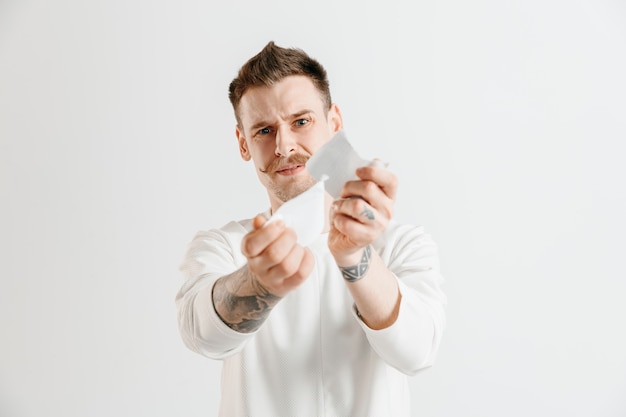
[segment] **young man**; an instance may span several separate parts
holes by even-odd
[[[192,241],[181,267],[185,281],[176,299],[182,339],[192,351],[223,362],[220,416],[230,417],[243,416],[352,416],[394,417],[409,416],[410,398],[407,377],[433,364],[445,324],[445,304],[436,246],[421,227],[399,224],[393,220],[393,208],[398,182],[394,174],[382,167],[368,166],[356,170],[357,180],[346,182],[338,200],[326,195],[326,223],[323,233],[306,248],[298,244],[295,231],[280,221],[264,222],[284,203],[311,188],[317,182],[307,171],[305,162],[343,127],[341,111],[331,100],[326,70],[300,49],[280,48],[272,42],[242,66],[229,91],[237,122],[236,132],[241,158],[254,164],[259,180],[268,191],[270,210],[249,220],[233,221],[218,229],[198,233]]]

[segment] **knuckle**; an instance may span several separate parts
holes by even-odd
[[[288,258],[276,265],[276,272],[281,276],[285,277],[289,277],[293,275],[296,271],[296,268],[292,261]]]
[[[295,265],[295,267],[293,271],[291,271],[290,277],[293,279],[299,280],[300,281],[305,279],[308,275],[307,269],[303,268],[303,264],[299,262]]]
[[[364,186],[365,192],[366,194],[371,195],[371,193],[373,193],[379,188],[377,184],[371,181],[367,181]]]
[[[250,238],[248,237],[244,237],[241,244],[241,249],[244,255],[246,256],[250,256],[250,253],[251,255],[253,249],[253,245]]]
[[[350,213],[358,210],[362,200],[358,198],[350,198],[352,199],[345,200],[343,203],[344,207],[345,205],[346,212]]]
[[[265,258],[269,260],[272,263],[278,263],[281,259],[281,252],[279,248],[275,244],[269,246],[265,249],[264,254]]]

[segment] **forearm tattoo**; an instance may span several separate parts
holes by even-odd
[[[242,333],[250,333],[256,331],[268,317],[272,309],[281,298],[268,292],[245,267],[237,272],[237,276],[228,283],[225,278],[219,279],[215,284],[213,290],[213,301],[215,308],[223,322],[232,329]]]
[[[339,267],[344,279],[350,282],[355,282],[359,280],[365,276],[369,268],[371,257],[371,249],[369,245],[364,248],[362,257],[359,263],[355,265],[347,267]]]

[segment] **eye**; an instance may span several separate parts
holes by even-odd
[[[309,123],[309,120],[307,119],[299,119],[295,121],[295,125],[298,126],[303,126]]]
[[[261,129],[256,133],[259,135],[266,135],[270,133],[271,131],[272,130],[268,127],[266,127]]]

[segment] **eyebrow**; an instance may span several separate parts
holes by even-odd
[[[306,114],[313,113],[314,111],[310,109],[304,109],[297,112],[293,113],[288,116],[288,118],[293,119],[299,118],[300,117]],[[267,126],[272,124],[272,123],[264,120],[256,123],[251,126],[250,129],[251,131],[255,131],[259,129]]]

